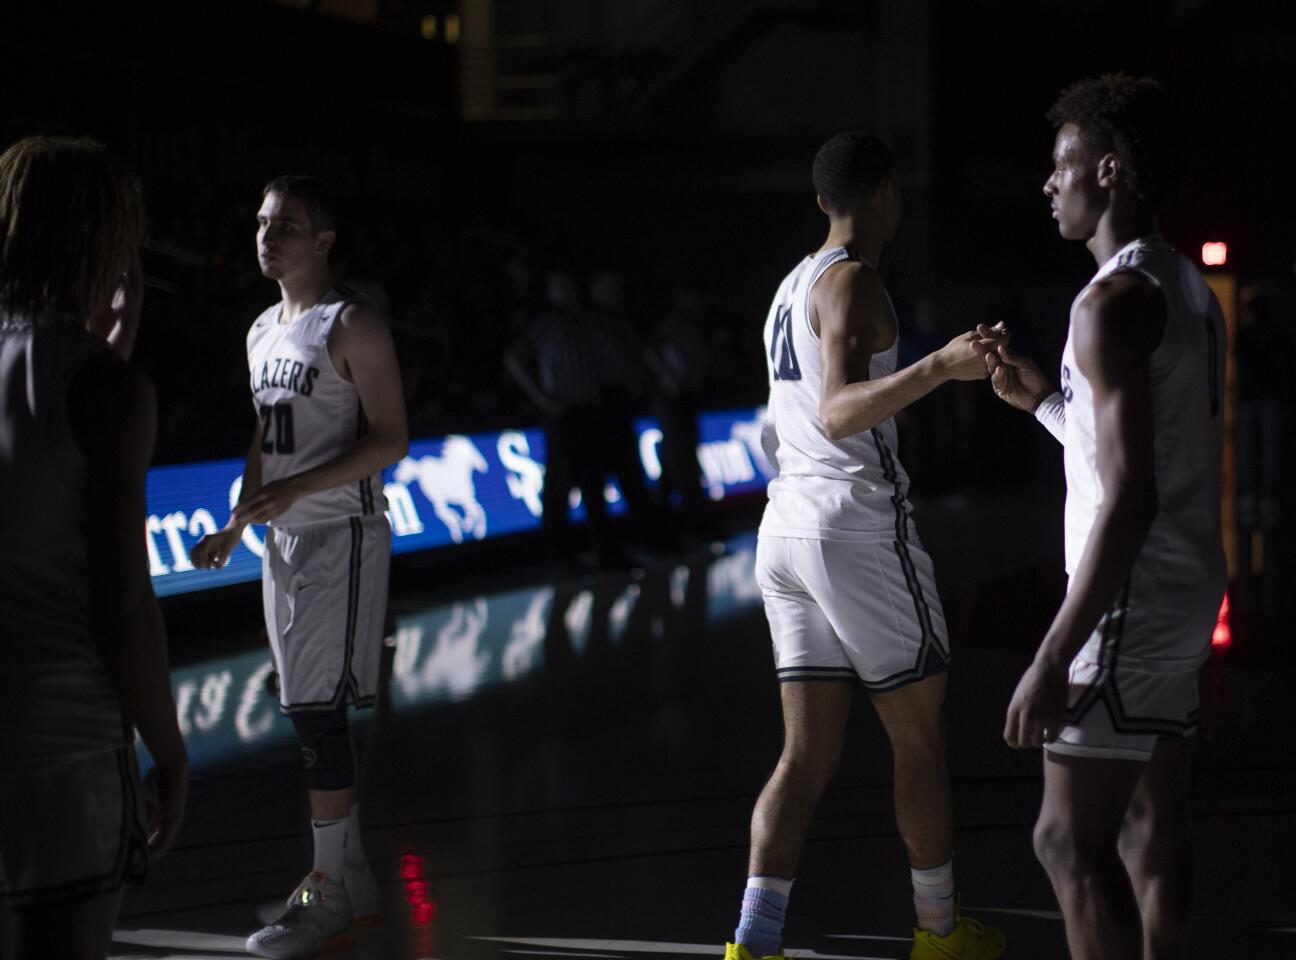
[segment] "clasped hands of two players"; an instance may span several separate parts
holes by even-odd
[[[267,484],[234,506],[229,522],[222,530],[203,536],[190,551],[190,560],[196,569],[221,569],[241,539],[244,528],[250,523],[263,524],[278,517],[302,496],[303,492],[296,477],[288,477]]]

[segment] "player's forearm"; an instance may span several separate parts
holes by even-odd
[[[260,436],[259,431],[254,435],[253,443],[246,458],[237,504],[244,504],[262,488],[262,461],[260,449]],[[232,511],[225,529],[241,532],[248,524],[248,520],[240,518],[236,512]]]
[[[371,476],[403,458],[408,453],[408,433],[395,431],[387,432],[373,430],[336,457],[294,476],[292,480],[299,490],[299,496],[306,496],[336,487],[347,485]]]
[[[128,720],[134,725],[155,760],[161,763],[173,763],[185,760],[186,751],[178,726],[171,689],[165,632],[159,606],[150,586],[144,582],[95,616],[97,649]]]
[[[1083,555],[1067,595],[1038,651],[1036,659],[1052,667],[1068,664],[1092,633],[1104,613],[1110,610],[1125,585],[1157,512],[1155,487],[1128,485],[1115,491],[1098,512]]]
[[[860,381],[842,385],[825,398],[821,411],[825,431],[831,439],[840,440],[871,429],[929,393],[947,379],[934,356],[928,356],[916,363],[882,379]]]

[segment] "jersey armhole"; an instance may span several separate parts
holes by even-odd
[[[1157,365],[1151,372],[1155,376],[1173,366],[1182,353],[1182,332],[1171,323],[1170,302],[1165,287],[1156,275],[1135,263],[1116,267],[1103,280],[1123,274],[1136,276],[1148,282],[1160,295],[1164,311],[1164,323],[1160,339],[1149,355],[1149,362]]]
[[[829,257],[815,267],[806,286],[803,296],[804,300],[803,307],[806,329],[815,344],[820,343],[820,335],[814,330],[811,318],[811,295],[814,288],[822,277],[832,266],[845,261],[864,262],[855,257],[845,248],[841,248],[840,254]]]
[[[340,320],[342,314],[346,308],[355,302],[354,298],[349,297],[338,303],[337,309],[332,318],[328,323],[328,330],[323,339],[323,350],[324,360],[327,364],[330,371],[342,381],[354,386],[354,381],[350,378],[343,375],[337,368],[332,358],[330,342],[334,327]]]

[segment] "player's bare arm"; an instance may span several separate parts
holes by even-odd
[[[869,430],[947,381],[984,379],[989,375],[984,357],[973,350],[973,344],[985,340],[997,343],[999,336],[984,338],[974,331],[959,335],[917,363],[875,381],[867,378],[871,354],[888,348],[897,334],[897,322],[878,272],[861,262],[844,262],[828,269],[811,292],[811,317],[819,335],[823,374],[820,417],[828,437],[838,440]]]
[[[97,650],[128,718],[138,731],[156,764],[144,783],[150,803],[150,852],[158,857],[173,844],[183,815],[188,766],[186,750],[177,723],[170,684],[165,629],[149,575],[145,541],[140,534],[146,519],[145,482],[156,433],[156,403],[152,388],[143,374],[114,356],[105,355],[89,361],[74,380],[68,397],[73,433],[85,457],[87,474],[95,480],[87,486],[87,515],[96,519],[86,527],[87,568],[91,617]]]
[[[408,426],[398,361],[389,328],[383,317],[368,304],[352,304],[342,311],[330,335],[329,354],[339,374],[354,383],[368,426],[368,432],[341,454],[304,472],[264,485],[251,497],[243,497],[234,509],[231,520],[240,523],[264,523],[276,518],[302,497],[368,477],[404,457],[408,451]]]
[[[1153,422],[1149,359],[1161,338],[1165,322],[1165,303],[1160,291],[1144,280],[1122,274],[1094,285],[1077,306],[1073,325],[1073,341],[1077,365],[1093,386],[1097,468],[1105,495],[1067,595],[1009,705],[1004,736],[1010,747],[1036,747],[1056,736],[1065,711],[1068,666],[1125,584],[1157,512],[1153,448]]]

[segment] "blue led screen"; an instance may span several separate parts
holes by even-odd
[[[537,529],[540,525],[545,456],[543,432],[535,428],[423,439],[411,442],[409,455],[383,473],[395,554],[419,551]],[[249,527],[226,567],[219,571],[196,571],[188,561],[188,550],[203,535],[226,524],[241,483],[242,460],[225,460],[153,468],[148,474],[146,533],[153,584],[159,597],[259,579],[265,528]],[[772,474],[759,443],[762,408],[704,412],[699,418],[699,457],[705,490],[713,500],[762,491]],[[657,449],[662,436],[656,421],[644,417],[636,422],[640,456],[648,483],[654,486],[661,472]],[[625,511],[615,483],[609,482],[605,493],[612,515]],[[573,516],[584,517],[575,492],[572,501]]]

